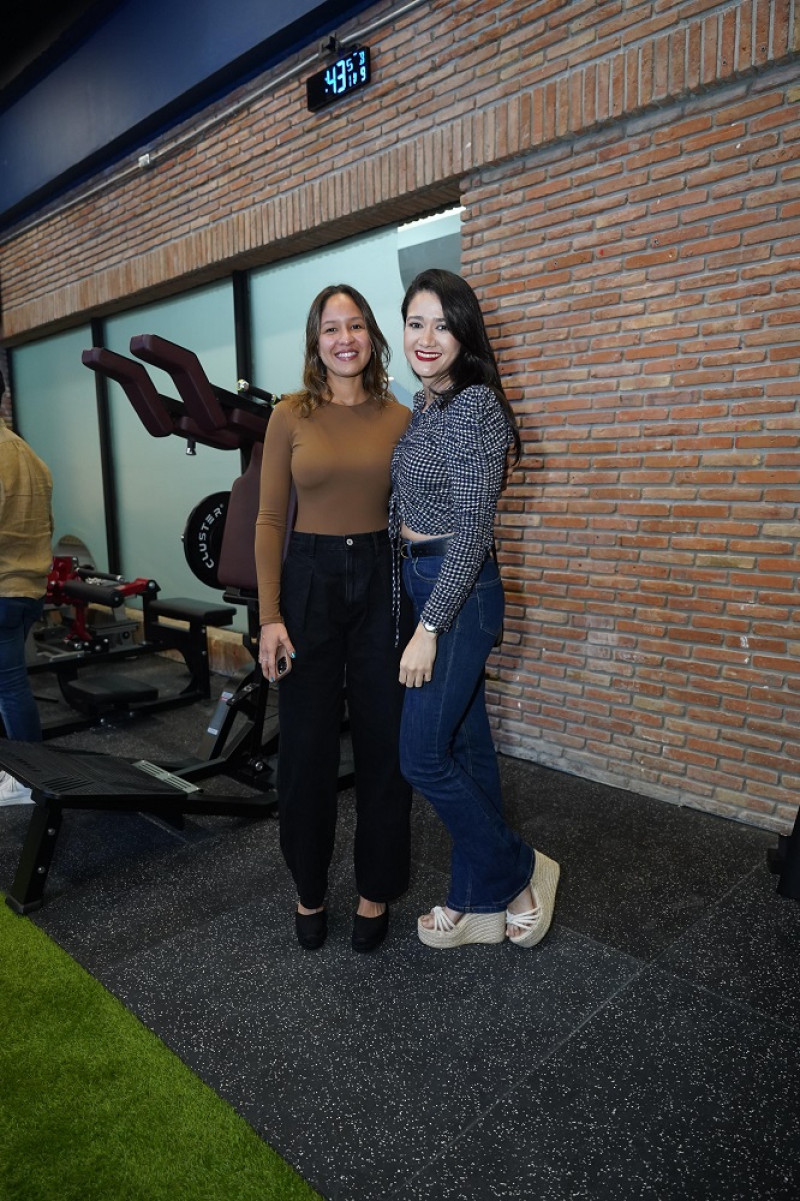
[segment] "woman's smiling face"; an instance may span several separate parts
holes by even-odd
[[[318,349],[320,358],[329,375],[351,378],[363,373],[372,356],[372,347],[363,314],[352,298],[345,293],[335,293],[325,303],[321,316]]]
[[[435,391],[444,391],[450,384],[450,372],[459,354],[460,344],[448,330],[439,298],[434,292],[420,291],[414,295],[408,305],[404,329],[404,352],[410,367],[426,387],[430,386]]]

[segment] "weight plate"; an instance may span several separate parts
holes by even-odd
[[[219,582],[217,574],[230,492],[217,492],[203,499],[189,514],[182,538],[187,563],[195,576],[204,584],[222,590],[224,586]]]

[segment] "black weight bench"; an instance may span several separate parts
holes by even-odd
[[[159,598],[157,584],[142,594],[143,616],[142,641],[110,645],[95,653],[93,648],[55,653],[28,666],[32,672],[50,671],[55,674],[62,695],[72,709],[83,716],[83,720],[60,720],[45,723],[45,738],[83,728],[88,720],[93,722],[146,712],[152,713],[210,698],[212,691],[207,629],[231,626],[238,610],[233,604],[179,597]],[[169,651],[179,653],[189,674],[188,681],[177,691],[160,692],[158,688],[138,678],[108,670],[118,661],[126,662]],[[116,607],[125,599],[113,600],[110,588],[97,588],[83,585],[90,599]]]
[[[114,673],[103,672],[95,676],[86,676],[72,680],[60,679],[61,692],[66,701],[79,712],[89,714],[97,720],[103,719],[106,715],[121,710],[128,712],[137,705],[148,705],[158,699],[158,689],[152,685],[132,678]]]
[[[207,796],[177,770],[173,772],[143,760],[132,760],[99,753],[61,750],[42,743],[0,741],[0,767],[32,790],[33,808],[15,877],[5,901],[19,915],[39,910],[65,809],[152,813],[178,826],[184,814],[231,815],[253,818],[272,815],[275,801],[266,795],[247,797]]]
[[[174,649],[180,652],[191,674],[192,680],[186,691],[193,691],[207,699],[211,694],[211,688],[207,634],[207,627],[221,628],[231,625],[237,611],[234,606],[185,598],[145,598],[143,602],[143,635],[146,643],[158,650]],[[185,623],[181,626],[165,623],[168,621]]]

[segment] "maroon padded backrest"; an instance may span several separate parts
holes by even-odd
[[[259,505],[260,477],[263,449],[263,442],[253,444],[250,460],[244,473],[233,482],[225,522],[217,577],[222,586],[255,591],[257,587],[255,559],[255,526]]]
[[[82,351],[82,361],[84,365],[120,384],[148,433],[155,437],[163,437],[175,432],[175,425],[145,367],[141,364],[104,348],[95,347]]]
[[[225,412],[220,404],[196,354],[186,348],[153,334],[133,336],[130,342],[131,352],[141,359],[166,371],[172,378],[189,415],[198,428],[206,434],[213,434],[225,427],[227,423]]]

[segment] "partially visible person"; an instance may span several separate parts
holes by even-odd
[[[399,532],[404,584],[419,622],[401,657],[399,681],[406,687],[401,732],[401,767],[407,779],[434,807],[452,837],[451,880],[447,903],[418,918],[418,935],[422,942],[436,949],[508,940],[522,947],[541,941],[551,923],[559,872],[558,864],[526,844],[505,822],[498,766],[485,704],[484,667],[503,625],[504,595],[493,551],[496,507],[511,449],[520,454],[520,439],[514,414],[506,397],[475,293],[459,275],[433,268],[419,274],[410,284],[402,305],[405,355],[423,387],[415,396],[412,422],[393,454],[392,530]]]
[[[265,437],[256,543],[261,628],[259,661],[266,678],[278,681],[279,727],[278,787],[281,849],[297,886],[296,935],[301,946],[312,951],[324,943],[328,928],[326,897],[337,819],[338,772],[345,686],[354,760],[356,807],[354,863],[358,902],[351,931],[354,951],[375,951],[387,933],[390,902],[407,890],[409,877],[411,789],[400,774],[398,742],[403,691],[398,682],[399,657],[392,608],[392,551],[388,533],[391,452],[410,420],[410,412],[389,394],[387,344],[363,295],[347,284],[325,288],[313,301],[307,320],[303,390],[283,399],[272,412]],[[296,516],[282,565],[292,485],[296,494]]]
[[[10,430],[0,416],[0,713],[7,738],[28,741],[41,741],[42,733],[39,711],[31,689],[26,664],[25,643],[32,624],[41,617],[47,578],[52,562],[52,521],[51,504],[52,482],[49,469],[34,453],[25,441]],[[0,805],[32,803],[30,790],[0,768]],[[5,381],[0,374],[0,398],[5,392]]]

